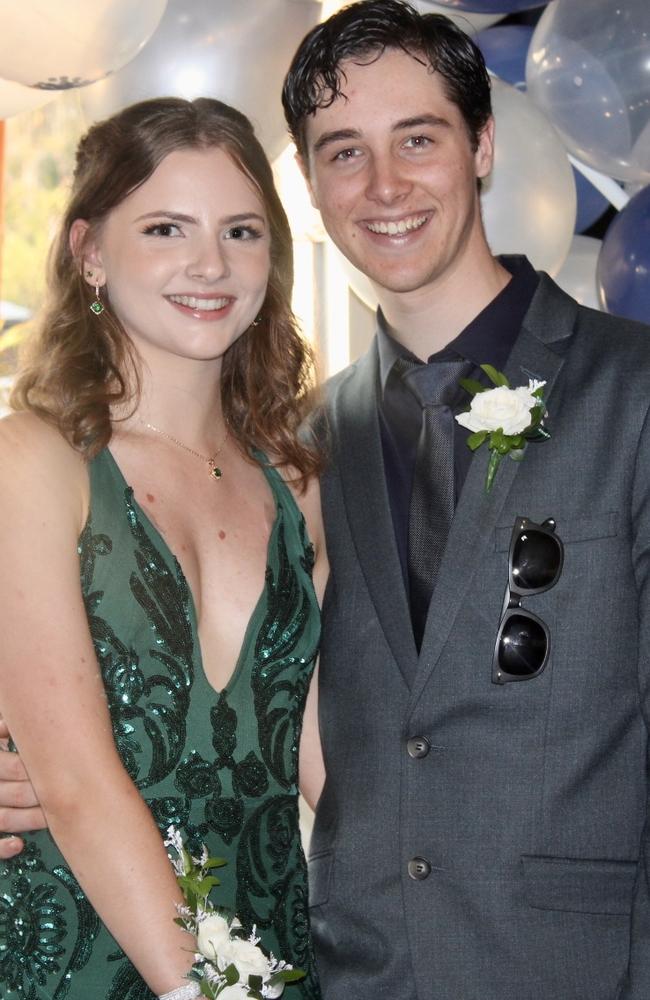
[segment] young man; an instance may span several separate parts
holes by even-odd
[[[650,996],[650,936],[646,858],[650,530],[650,330],[581,308],[522,258],[495,260],[487,244],[480,215],[480,182],[492,167],[493,135],[488,78],[476,46],[444,17],[421,15],[395,0],[369,0],[344,9],[306,36],[289,71],[282,99],[314,203],[338,248],[373,281],[380,303],[377,336],[367,355],[332,381],[324,427],[332,457],[322,490],[332,576],[325,600],[319,714],[327,774],[311,845],[312,922],[325,996],[333,1000],[641,1000]],[[519,463],[504,456],[487,491],[488,441],[472,452],[455,414],[471,403],[460,378],[484,379],[483,363],[505,372],[513,388],[542,381],[548,434],[528,444]]]
[[[479,181],[491,170],[493,145],[489,82],[476,47],[444,17],[419,14],[398,0],[367,0],[344,9],[306,36],[285,83],[284,106],[311,194],[336,245],[373,280],[381,304],[377,336],[367,355],[333,380],[322,428],[332,457],[322,487],[332,573],[325,601],[321,677],[321,728],[328,774],[311,843],[312,919],[325,998],[334,1000],[646,1000],[650,993],[650,914],[646,851],[649,651],[650,487],[650,330],[581,308],[522,258],[494,259],[486,242],[480,216]],[[513,388],[543,381],[546,433],[528,444],[519,463],[504,456],[487,491],[488,441],[473,452],[455,416],[471,402],[459,379],[486,380],[481,364],[505,372]]]

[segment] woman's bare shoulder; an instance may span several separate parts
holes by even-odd
[[[34,413],[26,411],[19,411],[0,418],[0,468],[5,488],[9,493],[22,494],[27,502],[30,494],[37,496],[41,501],[46,497],[49,505],[55,507],[59,504],[73,504],[82,519],[88,491],[86,463],[82,455],[70,445],[58,429]]]

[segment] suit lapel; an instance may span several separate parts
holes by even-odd
[[[407,684],[414,676],[417,664],[417,654],[413,636],[410,615],[395,538],[385,478],[377,404],[378,362],[375,344],[356,366],[355,371],[339,388],[331,407],[333,446],[340,475],[346,509],[359,562],[380,622],[394,657]]]
[[[488,458],[487,448],[481,447],[472,460],[454,517],[430,607],[423,640],[418,671],[411,693],[411,709],[415,705],[437,662],[453,628],[454,623],[477,567],[481,565],[487,546],[493,544],[494,532],[515,479],[526,460],[517,463],[505,457],[497,471],[491,492],[486,495],[485,486]],[[552,434],[553,422],[552,395],[564,358],[552,345],[565,339],[572,334],[576,311],[576,303],[559,290],[546,276],[542,276],[539,287],[506,366],[506,374],[512,386],[527,384],[529,377],[547,381],[544,392],[549,412],[548,424]],[[544,447],[542,442],[528,447]]]

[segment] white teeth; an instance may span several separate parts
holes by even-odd
[[[391,221],[387,222],[380,221],[367,223],[367,228],[372,232],[380,234],[395,235],[402,235],[406,233],[420,228],[427,220],[427,215],[421,215],[412,217],[395,222]]]
[[[197,298],[193,296],[181,295],[170,295],[169,298],[172,301],[192,309],[208,311],[217,310],[225,307],[230,300],[224,297],[211,299]]]

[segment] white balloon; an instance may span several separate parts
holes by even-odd
[[[596,273],[598,258],[603,241],[582,235],[576,235],[573,239],[569,253],[565,262],[555,279],[561,288],[576,299],[581,304],[596,309],[601,309],[598,294],[598,287]]]
[[[489,14],[461,11],[455,11],[443,4],[436,3],[431,0],[412,0],[412,4],[423,14],[432,13],[443,14],[448,17],[467,33],[472,35],[492,25],[507,15],[503,13]]]
[[[545,9],[536,27],[529,49],[526,72],[528,93],[555,125],[569,151],[580,161],[607,175],[621,180],[650,182],[650,5],[647,0],[589,0],[583,4],[575,0],[554,0]]]
[[[573,235],[576,216],[576,193],[574,177],[565,149],[552,125],[526,94],[498,79],[493,79],[493,106],[496,125],[495,160],[492,174],[484,182],[482,199],[484,220],[488,241],[494,253],[525,253],[537,269],[557,274],[568,255]]]
[[[160,22],[166,6],[166,0],[90,0],[0,0],[0,76],[33,87],[58,90],[86,85],[121,67],[140,51]]]
[[[22,113],[33,110],[53,100],[56,95],[54,92],[35,89],[10,81],[0,79],[0,121]]]
[[[318,21],[320,3],[293,0],[169,0],[166,13],[158,29],[140,55],[117,73],[81,92],[82,109],[90,121],[101,120],[133,102],[159,96],[178,96],[190,99],[202,96],[214,97],[234,105],[250,117],[269,157],[275,158],[288,142],[280,97],[283,79],[298,43]]]

